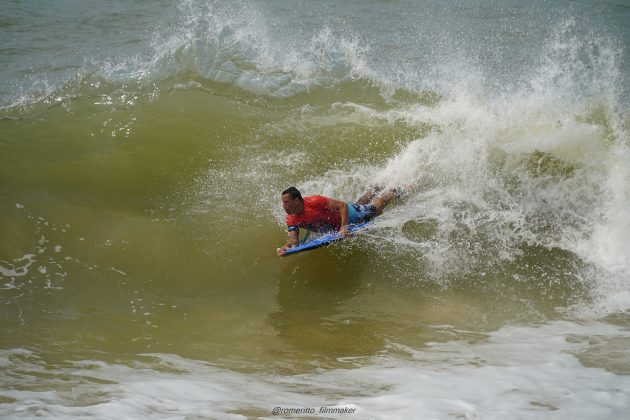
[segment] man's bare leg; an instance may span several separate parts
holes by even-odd
[[[400,198],[401,196],[405,195],[414,189],[416,184],[414,182],[403,187],[399,187],[391,189],[386,192],[381,194],[374,199],[373,204],[375,208],[377,215],[382,214],[383,210],[389,203],[391,201],[396,198]]]
[[[362,205],[369,204],[374,198],[378,193],[384,189],[384,186],[380,185],[373,185],[375,186],[370,186],[368,190],[356,201],[356,204]]]
[[[393,199],[398,197],[398,193],[396,189],[391,189],[386,192],[376,197],[373,202],[374,207],[377,214],[378,215],[382,214],[383,210],[389,203]]]

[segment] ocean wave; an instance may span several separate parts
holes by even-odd
[[[406,44],[407,50],[392,56],[395,61],[383,62],[378,51],[381,45],[363,34],[344,29],[342,21],[325,22],[306,31],[279,22],[254,3],[243,1],[228,3],[187,0],[179,3],[169,21],[156,29],[138,45],[137,52],[129,55],[110,54],[105,57],[88,57],[62,71],[51,72],[30,70],[4,99],[2,106],[5,110],[42,101],[49,103],[64,96],[55,93],[71,91],[77,96],[91,96],[93,84],[111,84],[112,88],[154,95],[156,85],[164,92],[192,81],[221,90],[230,89],[258,96],[289,98],[323,90],[332,94],[342,85],[349,85],[356,91],[376,89],[382,100],[392,101],[398,92],[432,92],[454,96],[462,94],[501,96],[514,96],[528,89],[528,96],[548,100],[562,98],[576,100],[598,97],[608,102],[613,98],[618,102],[623,88],[620,60],[624,53],[622,48],[604,33],[584,30],[575,18],[562,18],[550,23],[551,31],[548,39],[538,51],[532,51],[528,66],[498,71],[495,64],[466,51],[479,49],[474,45],[460,45],[462,40],[451,42],[439,37],[425,41],[434,43],[424,58],[408,59],[418,54],[410,48],[426,48],[420,45]],[[492,38],[488,50],[502,49],[500,40]]]
[[[167,100],[169,93],[201,90],[203,95],[224,96],[229,102],[264,104],[266,116],[237,155],[229,155],[231,169],[211,168],[182,194],[191,208],[200,213],[215,201],[233,198],[226,182],[236,191],[244,184],[253,184],[253,201],[281,221],[282,217],[271,195],[288,177],[309,191],[351,199],[370,183],[392,186],[416,183],[418,192],[379,220],[378,240],[387,242],[386,257],[405,255],[410,264],[391,267],[391,271],[412,279],[429,277],[442,282],[495,272],[498,278],[526,266],[546,252],[557,253],[558,259],[542,260],[543,271],[559,282],[567,280],[579,287],[585,277],[596,278],[595,296],[624,296],[630,268],[623,250],[630,246],[630,228],[623,215],[630,202],[625,186],[629,181],[627,115],[624,107],[619,45],[602,33],[583,31],[575,18],[555,20],[549,35],[527,67],[511,75],[511,82],[500,84],[493,80],[497,74],[470,55],[453,55],[447,43],[437,44],[433,71],[396,72],[410,67],[403,54],[388,64],[374,59],[375,42],[332,25],[316,25],[300,38],[290,38],[284,27],[248,2],[231,3],[186,1],[180,4],[175,23],[154,32],[145,53],[102,61],[89,60],[59,88],[43,83],[44,96],[35,102],[50,107],[84,100],[107,114],[144,108],[145,102],[164,100],[168,108],[180,102]],[[130,114],[111,130],[112,134],[127,133],[138,117]],[[227,102],[198,101],[201,114],[212,115]],[[290,171],[277,164],[279,156],[299,156],[305,167],[292,163]],[[99,128],[107,131],[112,123],[107,118]],[[527,269],[532,280],[539,272]]]
[[[275,415],[284,412],[292,414],[307,413],[352,413],[376,419],[412,418],[421,413],[433,419],[456,415],[462,417],[503,418],[507,411],[520,418],[563,418],[590,419],[594,410],[611,418],[622,417],[630,402],[627,391],[630,387],[623,346],[628,340],[628,332],[622,328],[605,324],[556,321],[537,326],[510,325],[486,334],[477,334],[483,340],[467,340],[458,336],[463,333],[450,325],[427,325],[428,329],[440,332],[451,340],[430,343],[418,349],[391,341],[378,355],[370,357],[340,357],[341,369],[318,368],[305,373],[287,374],[279,367],[271,375],[253,370],[246,373],[171,354],[157,353],[118,356],[111,362],[102,351],[87,359],[84,354],[62,363],[51,361],[51,353],[17,348],[0,351],[0,367],[16,386],[2,391],[3,402],[0,412],[5,415],[26,412],[69,418],[91,416],[146,417],[169,418],[175,415],[184,417],[239,418]],[[47,389],[33,384],[33,378],[45,375],[49,382]]]

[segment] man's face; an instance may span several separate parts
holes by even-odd
[[[301,208],[301,202],[298,198],[292,199],[290,195],[291,194],[286,194],[282,195],[282,201],[283,207],[286,213],[289,214],[297,214],[300,212]]]

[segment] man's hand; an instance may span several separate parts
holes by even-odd
[[[340,226],[339,232],[345,239],[349,234],[348,230],[349,216],[348,206],[345,202],[329,198],[328,208],[332,210],[338,209],[340,216],[340,222],[341,228]]]
[[[279,257],[280,256],[285,256],[285,251],[288,250],[299,243],[299,232],[300,231],[292,230],[288,232],[289,241],[286,244],[276,250]]]

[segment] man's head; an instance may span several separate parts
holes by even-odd
[[[283,207],[287,214],[300,214],[303,210],[303,199],[299,190],[293,186],[288,188],[282,192],[282,201]]]

